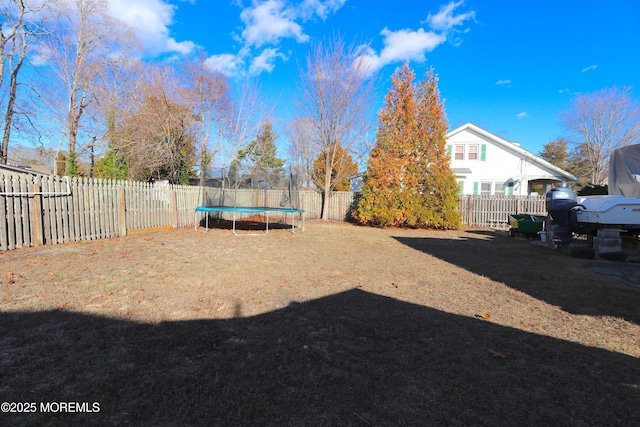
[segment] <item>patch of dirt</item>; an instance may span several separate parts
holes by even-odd
[[[266,237],[235,237],[228,228],[186,229],[65,245],[23,249],[0,253],[0,402],[35,402],[38,410],[31,413],[0,413],[2,425],[134,424],[157,425],[526,425],[630,425],[640,423],[640,290],[610,276],[595,274],[586,267],[610,265],[611,261],[577,259],[529,240],[509,238],[507,233],[475,229],[448,232],[367,228],[338,223],[307,221],[305,233],[291,234],[288,228],[272,229]],[[42,402],[97,402],[99,412],[40,411]]]

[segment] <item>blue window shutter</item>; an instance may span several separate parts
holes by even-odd
[[[451,159],[452,153],[452,146],[449,144],[447,144],[446,147],[446,154],[448,159]]]
[[[513,196],[513,189],[514,189],[513,185],[509,185],[507,188],[507,194],[511,196],[512,194]]]
[[[480,153],[480,161],[486,161],[486,144],[482,144],[480,148],[481,152]]]
[[[478,194],[478,190],[479,184],[478,182],[474,182],[473,185],[473,194],[476,195]]]
[[[464,192],[464,182],[465,181],[462,180],[458,181],[459,189],[460,194],[463,194]]]

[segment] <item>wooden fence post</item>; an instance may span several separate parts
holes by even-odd
[[[125,192],[123,187],[118,187],[118,208],[119,230],[119,234],[121,238],[127,235],[126,213],[125,198]]]
[[[31,191],[34,193],[32,205],[33,225],[34,234],[33,238],[33,242],[34,246],[40,246],[44,245],[43,230],[43,220],[42,199],[42,195],[38,194],[40,187],[34,183],[31,187]]]
[[[171,194],[172,206],[172,225],[173,229],[177,229],[178,227],[178,213],[177,198],[177,194],[176,190],[172,190]]]

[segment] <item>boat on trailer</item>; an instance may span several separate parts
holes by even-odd
[[[640,144],[615,149],[610,158],[609,169],[608,195],[598,195],[577,197],[574,192],[567,188],[562,187],[553,189],[546,194],[547,209],[553,221],[565,235],[570,230],[579,234],[590,234],[595,235],[600,228],[617,229],[634,234],[640,234]]]
[[[615,228],[636,234],[640,233],[640,145],[636,144],[616,149],[610,157],[608,184],[608,195],[585,196],[577,198],[577,203],[573,210],[575,214],[575,222],[574,227],[578,233],[593,234],[600,228]]]
[[[624,230],[636,234],[640,234],[640,198],[629,198],[617,195],[601,195],[599,196],[586,196],[577,198],[577,204],[571,209],[575,214],[575,219],[572,223],[572,227],[578,234],[595,234],[599,228],[614,228]]]

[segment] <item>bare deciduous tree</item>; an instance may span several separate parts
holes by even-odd
[[[339,165],[348,163],[339,158],[340,153],[348,154],[351,148],[369,129],[371,120],[367,114],[372,103],[370,97],[373,92],[373,80],[369,75],[368,62],[358,54],[362,51],[354,46],[346,46],[340,37],[336,37],[327,43],[319,42],[312,46],[306,62],[306,70],[301,70],[301,98],[298,103],[298,107],[304,117],[312,123],[314,128],[311,136],[315,139],[314,143],[325,162],[324,179],[319,182],[323,197],[322,219],[328,219],[328,200],[335,187],[335,183],[344,179],[345,170],[340,170]]]
[[[313,183],[311,177],[314,162],[318,155],[320,149],[314,146],[314,142],[318,140],[313,135],[314,129],[313,124],[309,119],[302,117],[296,117],[288,124],[286,132],[290,142],[289,149],[289,156],[292,162],[292,167],[298,175],[299,183],[306,188],[310,188]]]
[[[123,156],[118,152],[115,139],[117,135],[117,130],[139,107],[142,102],[141,95],[138,89],[143,78],[145,66],[139,58],[123,50],[112,56],[109,61],[105,62],[99,71],[94,89],[95,102],[90,105],[87,111],[93,130],[85,122],[86,134],[93,133],[96,139],[95,147],[91,148],[93,166],[93,149],[99,150],[100,176],[111,178],[123,178],[127,176],[124,166],[121,162]]]
[[[9,143],[16,110],[18,79],[33,40],[41,34],[43,30],[39,21],[45,17],[39,14],[51,3],[47,0],[35,0],[31,1],[19,0],[7,0],[0,5],[0,21],[4,24],[0,30],[0,89],[4,82],[4,75],[7,64],[9,80],[4,118],[4,127],[0,157],[0,163],[7,164]]]
[[[93,144],[93,134],[82,147],[79,134],[83,117],[95,95],[97,78],[105,64],[110,62],[114,52],[131,40],[131,33],[127,31],[125,24],[118,22],[108,15],[108,2],[104,0],[72,0],[59,3],[56,27],[48,41],[43,54],[56,79],[60,82],[59,87],[64,91],[58,99],[59,103],[53,106],[54,109],[65,112],[60,119],[67,143],[67,175],[75,175],[75,158],[89,145]],[[62,102],[67,106],[63,109]]]
[[[231,163],[236,157],[239,151],[247,146],[257,134],[264,117],[270,114],[269,110],[265,110],[261,104],[260,88],[253,82],[245,81],[238,87],[236,92],[231,101],[231,112],[225,133],[227,138],[226,153],[223,153],[225,157],[225,161]]]
[[[231,110],[228,92],[230,86],[225,76],[209,69],[206,65],[204,58],[198,58],[185,62],[181,67],[185,88],[185,96],[200,125],[197,137],[200,141],[200,185],[204,185],[207,176],[207,170],[212,159],[220,149],[220,138],[216,138],[216,143],[211,147],[211,136],[215,131],[219,137],[225,125],[229,123],[229,115]]]
[[[140,102],[133,111],[115,125],[112,135],[112,149],[122,154],[128,168],[129,177],[135,179],[168,178],[175,182],[186,183],[195,161],[195,139],[197,118],[186,101],[182,98],[183,90],[172,68],[149,67],[145,71],[146,79],[140,81],[135,91],[140,95]]]
[[[585,156],[590,173],[590,180],[592,184],[601,185],[605,183],[608,173],[608,162],[611,154],[616,148],[640,142],[640,104],[633,98],[630,87],[617,88],[613,87],[578,96],[574,99],[569,110],[563,113],[560,118],[562,126],[570,133],[571,138]]]

